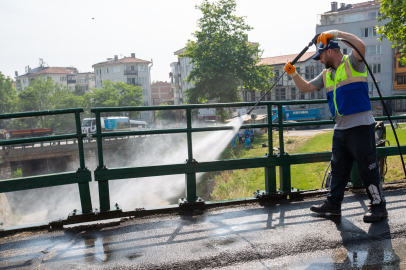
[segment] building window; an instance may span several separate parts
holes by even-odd
[[[366,46],[366,55],[370,55],[381,54],[381,45],[374,45],[370,46]]]
[[[28,81],[24,78],[22,81],[23,81],[23,85],[24,84]]]
[[[275,82],[278,81],[276,86],[277,85],[283,85],[283,77],[282,77],[279,79],[279,72],[279,70],[275,70],[274,82]],[[278,80],[278,79],[280,80],[279,81]]]
[[[95,76],[92,76],[91,79],[93,81],[95,81]]]
[[[62,82],[66,81],[66,77],[60,77],[60,81]]]
[[[370,92],[373,91],[377,91],[377,89],[374,83],[372,82],[368,82],[368,87]],[[376,82],[380,90],[381,84],[381,82]]]
[[[278,101],[280,100],[279,89],[275,89],[275,100]]]
[[[286,100],[286,95],[285,88],[281,88],[280,91],[280,100]]]
[[[112,73],[119,73],[120,71],[120,66],[115,66],[117,67],[113,67],[112,71],[114,72]]]
[[[310,79],[310,76],[309,67],[305,67],[305,79],[308,80]]]
[[[292,100],[296,100],[296,88],[291,88],[291,98]]]
[[[301,100],[305,100],[305,93],[301,92],[300,94],[300,98]]]
[[[143,106],[148,106],[148,101],[144,101],[143,104]]]
[[[143,89],[143,93],[144,97],[146,95],[148,95],[148,89]]]
[[[146,71],[146,65],[139,65],[138,67],[138,71]]]
[[[346,55],[347,55],[347,48],[343,48],[342,51],[343,54]]]
[[[108,68],[104,68],[104,74],[108,74],[109,72]]]
[[[375,11],[373,12],[368,12],[368,19],[371,20],[375,20],[377,17],[377,12]]]
[[[375,75],[376,72],[377,73],[381,73],[381,64],[373,64],[369,65],[369,67]]]
[[[377,36],[376,30],[375,27],[372,27],[368,28],[362,28],[361,31],[361,37],[370,37]]]
[[[397,76],[396,79],[398,85],[400,85],[404,84],[404,76],[403,75],[401,76]]]
[[[397,110],[406,109],[406,100],[404,99],[400,100],[396,100],[395,105],[395,109]]]
[[[140,84],[144,84],[148,83],[147,77],[140,77],[139,76],[138,81]]]
[[[399,60],[398,58],[398,67],[401,68],[405,67],[406,66],[402,64]]]

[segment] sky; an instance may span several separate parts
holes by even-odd
[[[73,66],[84,72],[94,71],[92,65],[117,55],[121,58],[135,52],[136,58],[154,61],[151,70],[151,81],[169,81],[170,63],[177,61],[174,52],[184,47],[188,40],[193,38],[192,33],[198,29],[197,20],[203,15],[195,7],[203,0],[114,0],[72,0],[68,1],[56,0],[0,0],[0,26],[2,37],[0,44],[0,72],[14,79],[14,71],[23,74],[27,65],[33,68],[37,67],[41,57],[48,66],[64,67]],[[316,34],[317,15],[329,11],[331,7],[331,1],[319,0],[293,0],[289,1],[269,0],[237,0],[236,16],[246,16],[245,22],[254,28],[248,33],[249,41],[260,43],[260,48],[264,51],[262,57],[268,57],[299,53]],[[363,0],[346,0],[346,4],[359,3]]]

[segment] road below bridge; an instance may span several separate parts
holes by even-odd
[[[388,185],[385,192],[389,217],[376,223],[364,223],[361,218],[367,209],[368,199],[364,193],[346,193],[341,217],[319,216],[310,212],[309,206],[323,202],[325,196],[265,203],[249,203],[225,207],[214,208],[203,212],[190,212],[126,219],[106,224],[76,226],[60,230],[25,232],[14,235],[4,236],[0,239],[0,269],[245,269],[406,269],[406,217],[405,213],[406,189],[392,185]]]

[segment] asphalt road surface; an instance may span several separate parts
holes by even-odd
[[[406,269],[406,218],[405,211],[406,189],[385,190],[389,217],[376,223],[364,223],[361,218],[367,209],[368,200],[364,192],[357,194],[347,193],[344,201],[342,216],[319,216],[309,211],[310,205],[321,203],[326,196],[301,200],[288,200],[263,204],[253,203],[236,206],[216,208],[202,212],[191,212],[123,220],[109,224],[80,226],[53,231],[26,232],[0,238],[0,269],[308,269]]]

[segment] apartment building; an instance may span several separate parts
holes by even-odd
[[[86,93],[90,92],[91,90],[89,89],[94,88],[95,88],[95,76],[93,72],[79,72],[74,76],[70,78],[70,79],[76,82],[74,86],[70,86],[73,88],[79,88],[79,90],[83,90]]]
[[[33,80],[38,77],[51,78],[55,82],[67,87],[72,90],[75,89],[76,82],[75,78],[77,70],[76,68],[66,67],[39,67],[32,69],[27,66],[26,69],[26,73],[22,75],[18,75],[18,73],[16,70],[16,76],[15,78],[17,91],[19,92],[29,86],[29,83]]]
[[[158,81],[151,84],[152,103],[154,106],[158,106],[162,104],[174,105],[174,100],[172,92],[172,88],[170,83],[161,81]]]
[[[16,88],[18,92],[28,87],[31,81],[38,77],[49,78],[53,80],[54,82],[67,87],[72,90],[78,87],[87,92],[93,87],[95,86],[95,80],[94,73],[90,72],[83,73],[79,73],[77,69],[73,67],[53,67],[45,66],[43,59],[40,59],[39,66],[35,68],[31,68],[28,66],[25,67],[25,73],[19,76],[17,70],[15,73]],[[80,83],[77,83],[77,75],[82,79]]]
[[[185,57],[179,57],[179,54],[183,53],[184,48],[181,49],[176,51],[175,50],[174,55],[178,56],[178,61],[170,64],[171,70],[169,74],[171,81],[172,90],[174,97],[174,104],[177,105],[187,102],[186,98],[184,94],[187,89],[192,88],[192,84],[186,82],[186,78],[190,73],[194,66],[190,59]]]
[[[380,35],[376,33],[375,27],[384,25],[387,21],[377,22],[380,9],[380,2],[370,1],[354,4],[348,4],[342,3],[338,6],[338,2],[331,2],[331,10],[324,13],[318,16],[318,23],[316,27],[316,32],[319,33],[326,31],[335,29],[353,34],[362,39],[366,46],[366,54],[365,58],[371,69],[383,96],[387,96],[396,94],[394,90],[393,70],[394,62],[394,51],[391,42],[384,38],[381,43],[378,39]],[[378,116],[382,115],[382,108],[380,102],[372,102],[372,107],[374,116]],[[378,96],[378,93],[370,75],[368,75],[368,80],[370,96]],[[352,49],[343,42],[339,42],[344,54],[349,54]]]
[[[135,57],[135,53],[131,53],[131,57],[124,57],[119,59],[117,54],[112,58],[107,58],[107,61],[97,63],[93,65],[96,80],[95,82],[97,88],[101,88],[103,80],[109,80],[113,82],[117,82],[120,81],[131,85],[140,86],[143,90],[143,106],[152,106],[152,100],[150,78],[150,68],[149,64],[151,64],[152,60],[150,61],[139,59]],[[138,118],[138,119],[142,119],[148,122],[153,122],[153,117],[152,112],[142,112]]]

